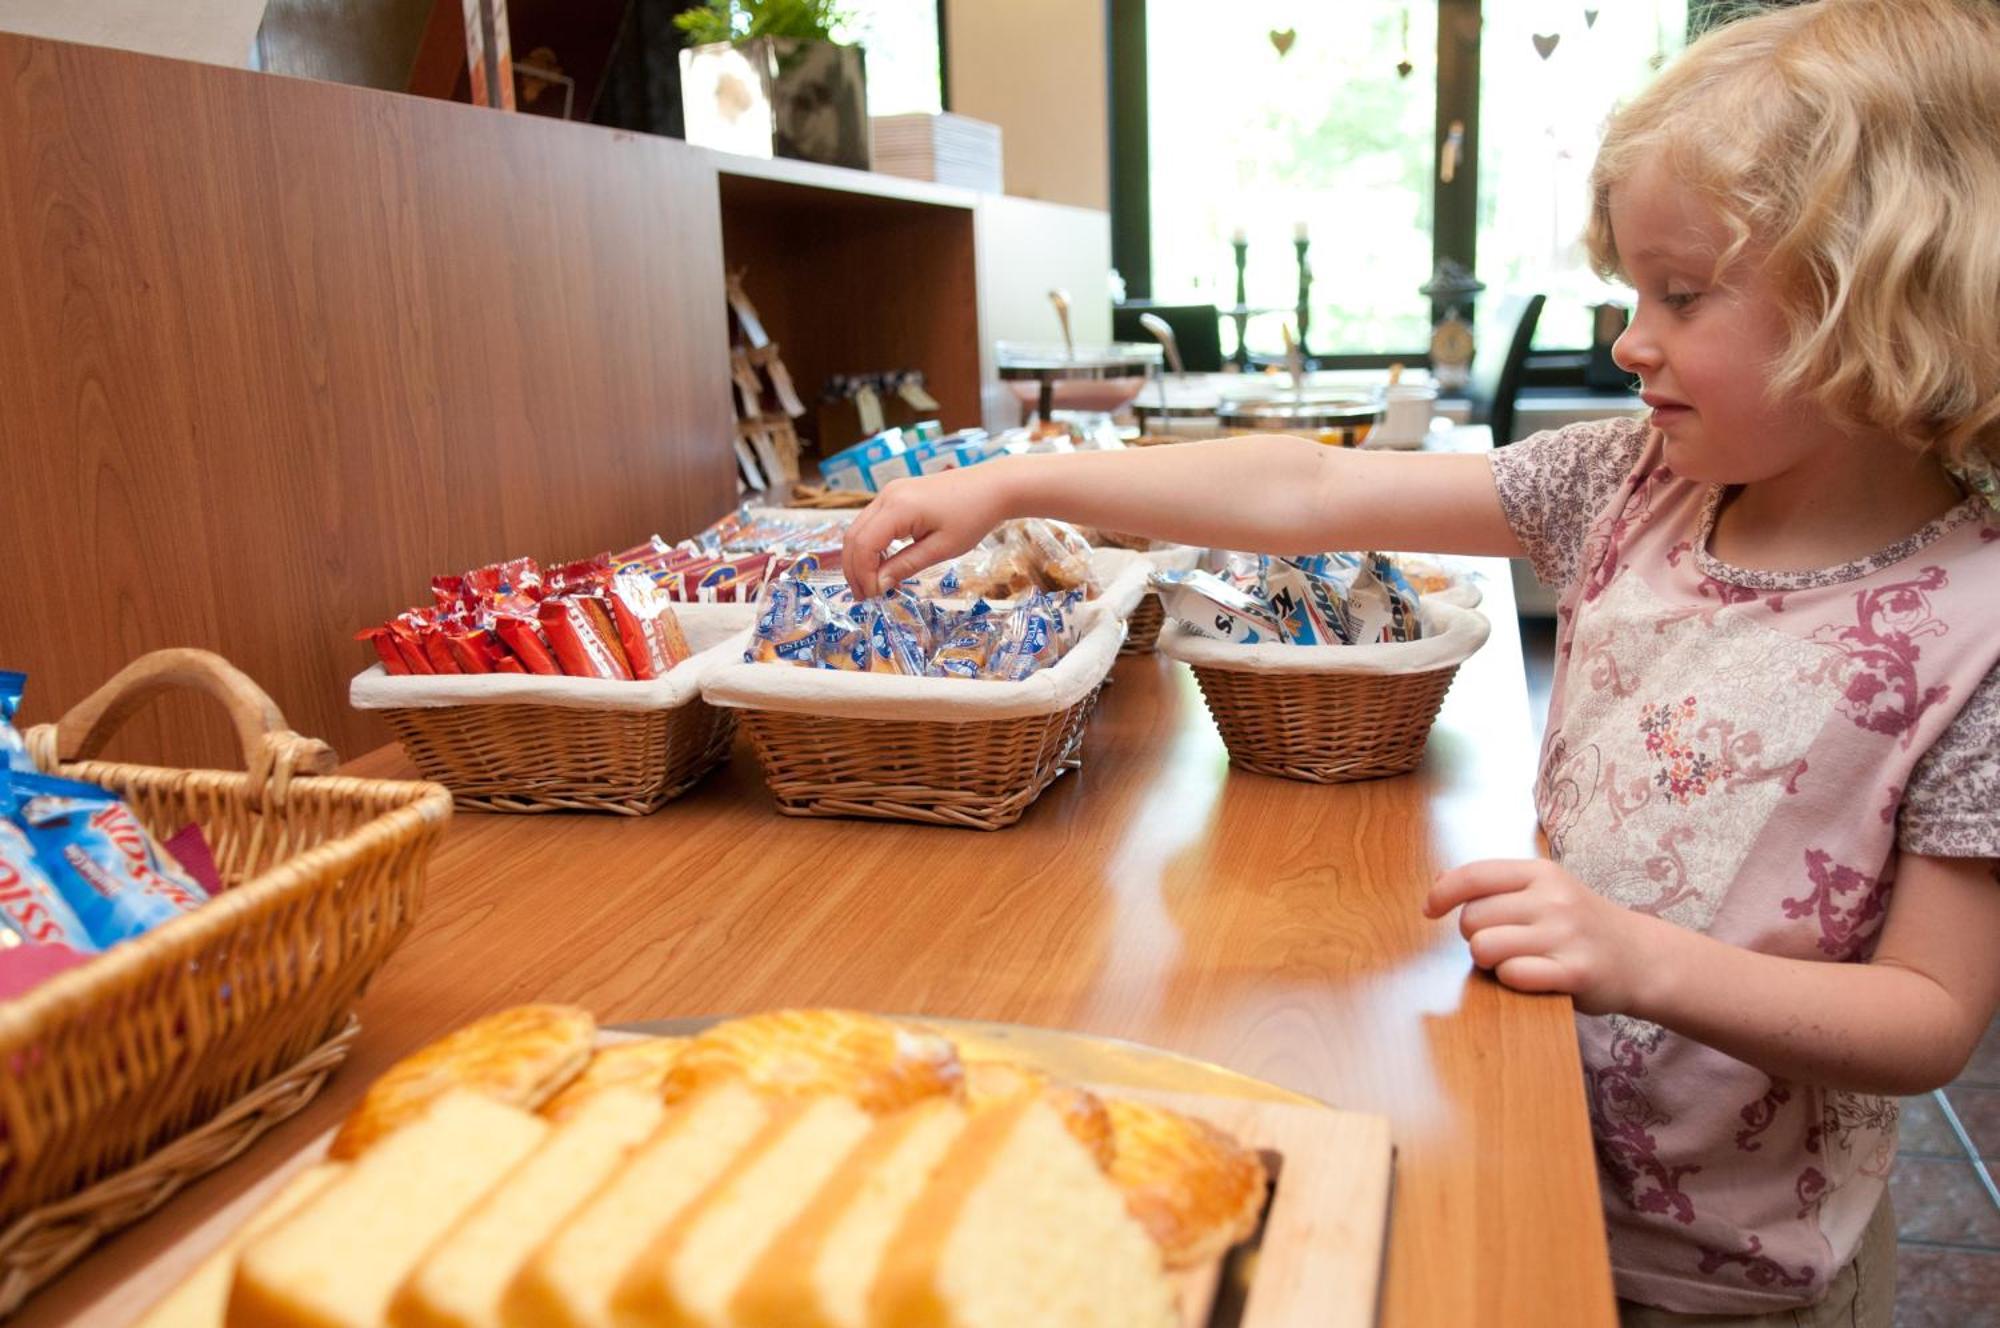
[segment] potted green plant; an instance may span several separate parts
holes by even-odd
[[[848,18],[837,0],[707,0],[703,6],[677,15],[675,21],[692,44],[680,54],[687,141],[748,155],[785,157],[867,169],[870,163],[864,56],[861,46],[834,42],[832,35]]]

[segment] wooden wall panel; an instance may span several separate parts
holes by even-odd
[[[346,708],[346,682],[368,657],[351,632],[423,597],[429,575],[516,553],[573,558],[655,532],[678,537],[734,501],[715,168],[682,144],[396,95],[0,35],[0,560],[0,665],[31,673],[24,722],[51,718],[144,649],[186,643],[219,650],[267,686],[296,726],[354,754],[386,739],[382,727]],[[212,718],[183,707],[138,720],[115,754],[174,763],[234,763],[235,754]]]

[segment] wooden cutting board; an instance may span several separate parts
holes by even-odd
[[[1392,1154],[1388,1122],[1382,1117],[1290,1102],[1085,1082],[1100,1094],[1149,1101],[1205,1119],[1263,1154],[1276,1179],[1259,1230],[1216,1265],[1177,1275],[1187,1328],[1359,1328],[1375,1324],[1391,1188]],[[281,1164],[96,1303],[78,1328],[125,1328],[213,1253],[295,1175],[322,1160],[331,1130]]]

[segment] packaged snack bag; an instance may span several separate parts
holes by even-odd
[[[746,662],[780,662],[817,666],[822,629],[829,621],[824,600],[804,578],[782,580],[773,587],[753,632],[752,640],[745,656]]]
[[[99,948],[71,906],[41,866],[24,830],[12,820],[0,815],[0,944],[10,940],[31,946],[58,945],[82,952],[94,952]]]
[[[1282,625],[1268,604],[1213,573],[1197,569],[1188,571],[1166,570],[1153,573],[1149,581],[1159,595],[1166,613],[1199,635],[1244,644],[1284,641]]]
[[[405,676],[413,672],[388,627],[379,626],[362,630],[356,633],[356,639],[368,642],[375,651],[379,660],[388,674],[396,676]]]
[[[33,772],[35,768],[25,749],[24,741],[14,725],[14,718],[25,690],[26,674],[13,671],[0,671],[0,762],[7,768]]]
[[[926,669],[926,652],[920,616],[912,606],[884,597],[863,602],[855,607],[855,617],[865,648],[863,656],[865,671],[910,676],[923,676]]]
[[[114,796],[95,786],[49,776],[18,774],[12,777],[12,817],[25,833],[37,859],[98,948],[108,947],[200,906],[207,898],[201,887],[160,849],[129,809]]]
[[[957,621],[943,643],[930,659],[926,669],[926,675],[936,677],[978,678],[986,676],[988,663],[999,643],[1005,615],[995,615],[984,600],[975,603],[971,611]]]
[[[637,573],[624,572],[613,575],[603,595],[609,606],[624,653],[635,679],[658,679],[692,654],[669,599],[650,579]]]
[[[88,961],[89,954],[62,943],[39,944],[19,941],[4,926],[0,926],[0,1002],[23,994],[61,972]]]
[[[1040,518],[1030,518],[1011,523],[1006,528],[1009,542],[1027,566],[1028,573],[1036,588],[1046,591],[1082,590],[1091,599],[1102,593],[1090,565],[1091,547],[1077,529],[1061,522]]]
[[[609,613],[597,596],[573,594],[546,598],[539,606],[539,622],[563,673],[573,676],[631,680],[633,675],[611,623]]]
[[[508,597],[493,604],[488,611],[493,630],[517,662],[517,668],[528,673],[540,675],[559,675],[562,670],[540,626],[539,605],[523,597]]]
[[[984,676],[1003,681],[1020,681],[1057,661],[1062,653],[1058,612],[1048,594],[1038,592],[1009,613]]]

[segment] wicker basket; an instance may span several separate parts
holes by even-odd
[[[1160,652],[1190,664],[1234,765],[1256,772],[1309,782],[1332,783],[1399,775],[1412,770],[1421,761],[1433,721],[1461,663],[1483,644],[1489,631],[1485,618],[1473,611],[1425,601],[1426,639],[1406,645],[1304,647],[1231,645],[1192,635],[1177,623],[1169,623],[1160,635]]]
[[[1140,654],[1153,652],[1165,620],[1164,608],[1158,596],[1150,591],[1143,595],[1128,621],[1128,631],[1120,654]]]
[[[698,653],[657,683],[508,676],[388,678],[376,667],[357,678],[350,694],[352,704],[381,714],[421,774],[449,788],[459,807],[494,812],[600,811],[636,816],[649,814],[690,789],[728,757],[735,736],[736,716],[701,701],[698,674],[715,659],[718,641],[735,635],[755,617],[754,605],[678,605],[685,630]]]
[[[432,784],[331,776],[332,750],[288,730],[276,706],[246,676],[208,652],[170,649],[142,657],[58,722],[28,730],[26,744],[40,768],[116,792],[155,835],[168,836],[190,822],[201,825],[229,891],[199,908],[0,1005],[0,1009],[0,1313],[7,1312],[111,1230],[146,1213],[191,1179],[238,1153],[265,1128],[301,1107],[345,1055],[353,1009],[368,982],[409,930],[421,903],[425,865],[452,808],[447,791]],[[189,684],[220,698],[230,709],[250,772],[174,769],[92,760],[118,725],[154,693]]]
[[[713,703],[737,708],[781,813],[797,816],[853,816],[989,830],[1011,826],[1060,773],[1076,767],[1084,730],[1123,637],[1123,610],[1106,596],[1078,643],[1056,665],[1018,683],[831,672],[774,664],[725,664],[704,676],[704,693]]]
[[[886,818],[992,831],[1013,824],[1060,773],[1078,766],[1077,753],[1098,692],[1095,688],[1085,699],[1052,714],[967,723],[857,719],[753,709],[744,711],[744,725],[780,811],[792,816]]]

